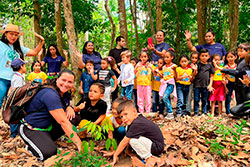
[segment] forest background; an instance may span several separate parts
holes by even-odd
[[[141,49],[147,47],[147,37],[155,37],[157,30],[163,30],[165,33],[165,41],[175,50],[178,55],[183,54],[189,54],[184,33],[186,29],[192,31],[192,45],[205,44],[204,37],[208,28],[212,28],[216,34],[216,42],[223,44],[227,50],[236,48],[238,44],[250,41],[250,26],[249,22],[250,14],[250,0],[71,0],[0,0],[0,27],[10,23],[17,24],[25,34],[21,39],[23,45],[30,48],[34,48],[39,41],[35,37],[33,32],[36,32],[45,37],[45,43],[46,49],[49,44],[57,44],[61,54],[63,48],[68,49],[70,53],[71,68],[79,77],[81,73],[78,68],[78,58],[75,54],[77,50],[81,51],[84,44],[88,39],[94,42],[96,51],[100,52],[103,57],[107,56],[110,49],[115,47],[115,38],[120,35],[124,36],[126,41],[127,47],[133,52],[133,56],[137,58]]]

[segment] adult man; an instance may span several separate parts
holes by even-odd
[[[111,69],[115,74],[117,78],[119,77],[119,73],[118,73],[120,65],[122,64],[121,57],[120,55],[122,51],[129,50],[124,46],[126,45],[125,40],[123,36],[118,36],[116,39],[116,44],[117,44],[116,48],[110,50],[109,55],[110,56],[114,58],[116,62],[118,68],[116,69],[111,68]],[[118,96],[118,86],[112,93],[112,101],[116,99]]]
[[[156,39],[157,43],[155,46],[153,45],[147,47],[152,51],[152,58],[151,60],[153,64],[156,64],[158,60],[159,59],[163,57],[164,57],[164,56],[166,52],[170,47],[169,46],[165,41],[164,43],[165,33],[161,30],[159,30],[156,35]]]

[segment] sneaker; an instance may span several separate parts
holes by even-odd
[[[164,118],[167,119],[174,119],[174,117],[173,113],[168,113],[166,117]]]

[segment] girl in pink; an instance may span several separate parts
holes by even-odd
[[[152,70],[151,64],[148,62],[149,58],[149,57],[146,51],[142,51],[140,54],[140,60],[142,61],[138,62],[138,63],[135,68],[135,72],[137,80],[137,103],[139,110],[140,114],[144,112],[144,101],[146,101],[146,105],[145,108],[147,113],[149,113],[151,109],[151,94],[152,90],[151,86]]]
[[[222,101],[225,101],[225,93],[224,95],[225,86],[226,86],[224,82],[225,77],[223,73],[219,69],[215,68],[215,72],[213,78],[212,88],[209,88],[210,92],[211,92],[210,94],[209,101],[211,101],[211,115],[214,116],[215,104],[216,101],[218,101],[219,107],[219,115],[223,114],[222,113]],[[221,56],[216,54],[215,53],[212,57],[212,62],[218,64],[216,65],[220,66],[221,60]]]

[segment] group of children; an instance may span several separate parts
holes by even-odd
[[[238,54],[233,51],[229,51],[223,58],[219,55],[210,55],[208,49],[203,49],[199,52],[192,52],[190,58],[186,55],[181,55],[178,60],[179,67],[173,62],[176,57],[173,49],[167,50],[165,55],[158,60],[157,64],[151,64],[149,54],[144,49],[139,56],[140,61],[132,57],[132,53],[128,50],[121,53],[122,63],[119,69],[112,57],[103,58],[101,62],[101,69],[94,72],[94,64],[92,60],[88,60],[85,65],[85,69],[80,79],[80,92],[84,97],[73,110],[80,113],[81,121],[79,125],[80,128],[86,126],[86,120],[101,125],[105,119],[109,119],[115,130],[107,135],[111,138],[115,136],[121,140],[117,150],[114,154],[114,163],[116,163],[118,156],[127,145],[130,145],[142,159],[150,159],[155,157],[151,155],[159,155],[163,151],[164,145],[163,137],[158,127],[153,123],[143,117],[140,113],[144,113],[144,107],[147,114],[151,111],[155,112],[159,111],[160,117],[164,116],[164,108],[166,107],[167,114],[165,118],[170,119],[174,118],[170,95],[173,94],[174,100],[177,100],[176,116],[191,115],[191,107],[192,95],[194,102],[194,115],[199,115],[199,109],[200,97],[202,102],[202,113],[207,115],[207,106],[211,100],[211,114],[214,115],[215,105],[217,100],[219,107],[219,114],[222,114],[222,101],[225,101],[226,113],[230,115],[230,106],[231,98],[236,86],[244,86],[241,82],[237,82],[238,78],[230,74],[234,74],[227,71],[232,70],[237,71],[237,64],[250,59],[245,59],[250,50],[250,44],[241,44],[238,48]],[[22,74],[26,72],[25,63],[22,59],[15,59],[11,64],[15,73],[11,82],[11,87],[22,80],[21,86],[25,83]],[[27,78],[31,81],[46,83],[47,75],[41,71],[41,63],[37,61],[32,64],[33,71]],[[111,92],[116,89],[117,85],[121,85],[121,97],[112,102],[112,110],[110,99]],[[109,67],[117,71],[120,75],[117,79],[114,73]],[[236,92],[236,101],[240,94],[243,92]],[[130,125],[125,133],[124,125]],[[153,96],[153,103],[151,108],[151,96]],[[246,65],[249,69],[249,62],[245,62]],[[134,97],[134,103],[131,101]],[[82,137],[86,137],[84,133]]]

